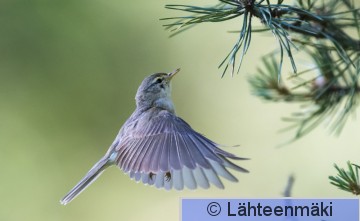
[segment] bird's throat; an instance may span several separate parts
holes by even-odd
[[[171,99],[172,98],[166,97],[162,98],[160,98],[155,101],[153,105],[155,106],[153,107],[155,107],[167,110],[170,112],[175,113],[175,108],[173,103]]]

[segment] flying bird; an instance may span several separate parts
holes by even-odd
[[[185,187],[189,189],[208,188],[212,184],[220,188],[225,188],[219,176],[234,182],[239,180],[228,171],[228,168],[241,172],[248,172],[247,170],[235,164],[229,160],[245,160],[221,149],[219,145],[192,129],[190,125],[175,114],[175,109],[171,97],[171,80],[181,69],[177,69],[170,73],[156,73],[144,78],[136,93],[136,109],[120,130],[117,136],[105,155],[92,167],[82,180],[71,189],[61,200],[61,204],[66,205],[76,197],[102,173],[109,166],[116,165],[133,179],[139,182],[168,190],[172,189],[181,190]]]

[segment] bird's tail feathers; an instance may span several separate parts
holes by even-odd
[[[94,181],[95,181],[102,172],[109,166],[110,166],[109,159],[109,158],[105,156],[94,165],[84,177],[85,178],[82,178],[80,182],[73,187],[60,201],[61,204],[65,205],[69,203],[70,202],[84,190]]]

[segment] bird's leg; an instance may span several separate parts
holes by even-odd
[[[165,175],[165,179],[168,183],[171,179],[171,173],[170,172],[166,172]]]
[[[153,178],[156,174],[152,172],[150,172],[149,175],[150,180],[153,180]]]

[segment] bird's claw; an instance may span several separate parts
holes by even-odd
[[[171,179],[171,173],[170,172],[166,172],[165,175],[165,179],[168,183]]]

